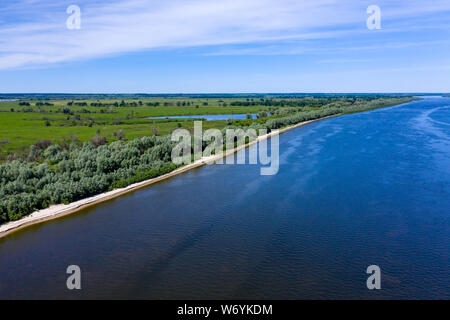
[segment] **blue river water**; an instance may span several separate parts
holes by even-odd
[[[247,114],[220,114],[216,115],[195,115],[175,116],[171,116],[151,117],[147,118],[150,119],[200,119],[204,119],[205,121],[224,120],[232,119],[235,120],[242,120],[247,119]],[[251,118],[252,119],[256,119],[256,114],[250,114]]]
[[[326,119],[291,130],[280,136],[280,168],[277,175],[261,177],[259,165],[212,165],[193,170],[149,187],[68,216],[24,229],[0,240],[0,298],[101,298],[206,299],[220,298],[287,299],[450,299],[450,98],[428,97],[423,100],[378,110]],[[82,273],[82,289],[69,291],[66,287],[66,267],[78,264]],[[381,267],[381,290],[368,290],[366,269],[370,264]]]

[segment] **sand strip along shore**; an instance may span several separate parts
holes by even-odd
[[[158,177],[130,185],[124,188],[117,189],[91,197],[67,204],[63,204],[53,205],[45,209],[36,211],[16,221],[12,221],[0,226],[0,238],[20,229],[49,220],[55,219],[81,210],[94,205],[101,203],[128,193],[145,187],[177,175],[197,167],[212,163],[221,158],[226,157],[241,150],[261,141],[272,137],[275,133],[272,132],[265,135],[259,136],[253,141],[247,144],[237,147],[222,154],[215,156],[205,157],[193,163],[177,169],[171,172]],[[303,122],[279,130],[280,134],[289,130],[311,123],[339,115],[339,114],[317,119]]]

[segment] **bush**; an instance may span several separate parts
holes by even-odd
[[[34,144],[35,147],[42,150],[47,149],[52,143],[48,140],[37,140]]]
[[[106,137],[98,135],[95,136],[91,138],[91,143],[96,147],[100,146],[101,145],[105,145],[107,141]]]

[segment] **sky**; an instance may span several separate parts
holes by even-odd
[[[0,93],[253,93],[274,92],[281,93],[304,92],[450,92],[450,0],[444,0],[170,0],[57,0],[0,0]],[[380,28],[369,28],[367,22],[373,23],[373,12],[367,8],[374,5],[380,9]],[[74,5],[80,9],[79,29],[76,12],[67,8]]]

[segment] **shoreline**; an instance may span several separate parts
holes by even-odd
[[[61,204],[53,205],[47,208],[36,211],[16,221],[12,221],[0,226],[0,239],[12,233],[33,225],[38,224],[65,216],[82,210],[87,208],[110,200],[126,194],[143,188],[178,175],[195,168],[214,163],[215,161],[226,157],[261,141],[271,138],[276,133],[272,132],[265,135],[259,136],[253,141],[241,146],[228,150],[224,153],[216,156],[204,157],[191,164],[178,168],[173,171],[158,177],[132,184],[126,187],[113,190],[67,204]],[[279,130],[278,135],[307,124],[342,115],[343,114],[338,114],[303,122]]]

